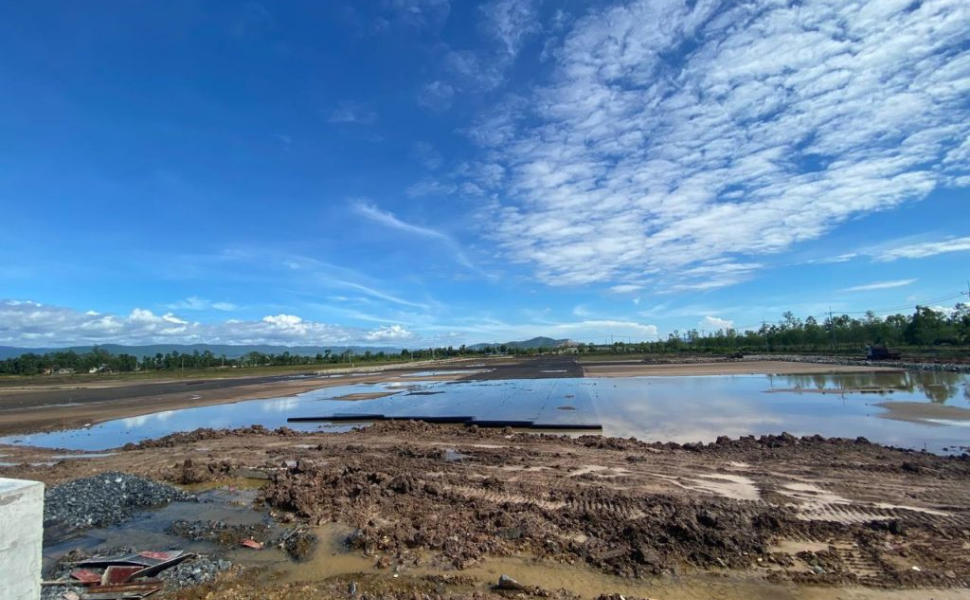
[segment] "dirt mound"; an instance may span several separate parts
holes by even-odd
[[[188,432],[180,432],[154,439],[125,444],[121,449],[127,451],[144,449],[176,447],[200,441],[217,440],[232,437],[265,436],[296,437],[307,434],[285,427],[281,427],[271,430],[261,425],[255,424],[249,427],[230,429],[223,429],[201,428]]]

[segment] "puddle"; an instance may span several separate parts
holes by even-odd
[[[680,478],[656,475],[660,478],[684,489],[709,493],[736,500],[751,501],[756,501],[760,499],[760,494],[759,490],[753,481],[740,475],[716,474],[700,474],[697,479],[684,480]]]
[[[201,520],[221,521],[231,525],[265,524],[275,532],[282,531],[282,526],[275,524],[266,513],[254,510],[252,504],[256,497],[255,489],[244,489],[238,486],[233,488],[208,489],[197,494],[199,502],[174,502],[162,508],[140,512],[124,523],[104,528],[91,529],[78,534],[65,533],[49,530],[44,531],[43,567],[45,573],[61,556],[74,549],[81,549],[92,553],[99,549],[123,546],[140,550],[165,550],[176,548],[195,553],[211,554],[217,551],[217,547],[210,543],[193,541],[167,533],[166,529],[175,521],[181,519],[192,521]]]
[[[828,505],[845,504],[852,504],[852,501],[836,494],[825,490],[813,484],[807,483],[788,483],[783,485],[777,492],[796,500],[806,508],[820,508]]]
[[[926,508],[908,506],[906,505],[899,505],[887,503],[875,503],[873,506],[880,509],[903,510],[944,517],[952,515],[950,513],[943,511]]]
[[[619,468],[596,465],[585,465],[567,474],[567,477],[577,477],[589,474],[594,474],[598,477],[606,478],[623,476],[629,474],[629,470],[623,468]]]
[[[465,459],[470,457],[469,455],[461,453],[456,450],[452,448],[445,448],[445,460],[449,462],[460,462]]]
[[[752,480],[739,475],[717,474],[700,475],[700,479],[693,480],[697,489],[707,491],[730,499],[750,501],[756,501],[760,499],[759,490]]]
[[[358,553],[349,551],[345,543],[348,536],[353,532],[353,528],[336,523],[327,523],[312,529],[320,539],[319,546],[309,561],[302,563],[294,563],[282,557],[274,557],[270,555],[254,558],[265,565],[278,567],[283,573],[282,582],[312,581],[350,574],[388,574],[388,570],[376,569],[374,558],[370,558]]]
[[[455,371],[427,371],[408,374],[414,381],[342,385],[311,391],[297,396],[168,411],[112,421],[81,429],[0,438],[0,442],[73,450],[100,451],[203,426],[215,428],[245,427],[256,423],[271,428],[286,426],[305,431],[340,432],[359,424],[325,422],[287,423],[287,419],[355,414],[393,417],[472,417],[479,420],[526,422],[556,426],[601,424],[603,435],[652,441],[713,442],[720,435],[732,437],[782,433],[851,438],[863,436],[875,442],[901,447],[958,453],[965,444],[968,421],[938,420],[905,421],[883,418],[889,412],[878,404],[885,399],[877,395],[845,391],[837,395],[804,393],[798,390],[882,388],[893,390],[892,400],[960,411],[970,408],[966,374],[889,372],[806,375],[750,375],[678,377],[559,378],[523,380],[423,381],[419,379]]]

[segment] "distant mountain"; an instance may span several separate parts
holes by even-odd
[[[254,351],[264,354],[281,354],[288,351],[291,355],[303,355],[314,356],[329,350],[334,354],[340,354],[350,349],[356,354],[363,354],[368,351],[375,353],[382,352],[395,354],[401,352],[401,348],[353,346],[288,346],[266,345],[234,345],[200,344],[185,345],[175,344],[163,344],[139,346],[127,346],[115,344],[103,344],[96,347],[115,355],[126,353],[140,358],[144,356],[153,356],[158,353],[167,354],[176,351],[180,353],[191,354],[196,351],[202,353],[208,350],[218,357],[224,355],[228,358],[237,358]],[[0,346],[0,360],[19,356],[27,353],[44,354],[52,352],[72,350],[79,354],[90,352],[94,346],[83,346],[52,348],[27,348]]]
[[[487,348],[497,348],[504,345],[508,348],[525,350],[532,349],[568,347],[578,345],[575,341],[568,339],[560,339],[558,340],[546,337],[536,337],[531,339],[522,341],[515,341],[500,343],[487,343],[468,346],[470,350],[483,350]]]

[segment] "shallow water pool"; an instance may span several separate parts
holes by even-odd
[[[864,437],[879,443],[940,452],[954,452],[970,443],[970,420],[926,419],[905,421],[884,418],[888,411],[876,405],[885,401],[922,403],[970,409],[970,390],[967,375],[944,373],[875,372],[780,376],[776,375],[598,378],[561,378],[447,382],[418,380],[401,383],[343,385],[320,389],[295,396],[168,411],[106,422],[87,428],[0,438],[0,442],[79,450],[96,451],[199,427],[228,428],[260,424],[270,428],[286,426],[302,430],[343,431],[352,426],[345,423],[286,423],[289,417],[312,417],[345,414],[382,414],[395,417],[466,416],[491,420],[525,420],[543,424],[602,424],[604,436],[635,437],[646,441],[711,442],[721,435],[732,437],[789,432],[796,435],[819,434],[828,437]],[[385,397],[352,401],[335,398],[381,392],[390,393]]]

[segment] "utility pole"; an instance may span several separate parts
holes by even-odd
[[[829,309],[830,321],[831,338],[832,344],[832,349],[834,353],[836,346],[836,340],[835,325],[832,311],[830,305]]]
[[[765,340],[765,349],[766,353],[770,352],[769,341],[769,330],[767,327],[766,321],[763,318],[762,323],[762,329],[764,330]]]

